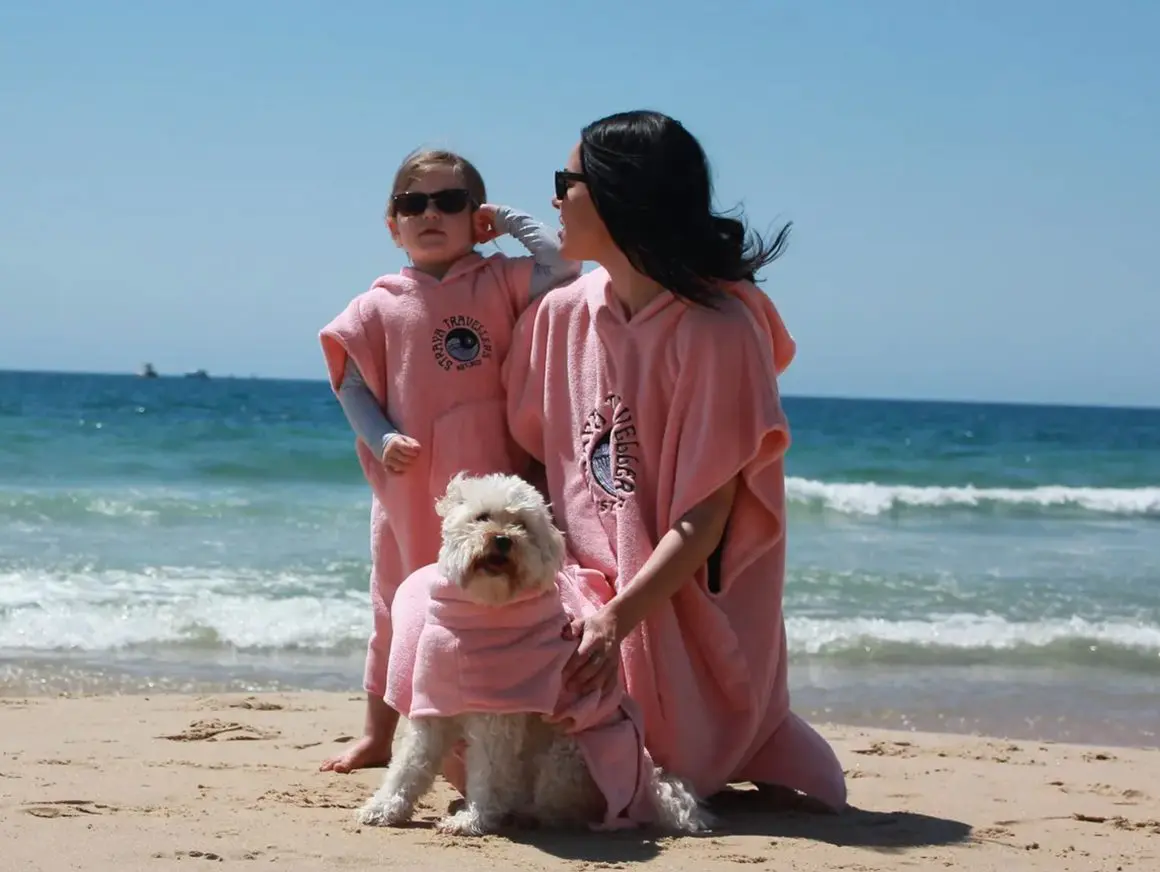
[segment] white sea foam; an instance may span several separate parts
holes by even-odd
[[[937,648],[965,651],[1007,651],[1019,648],[1043,648],[1065,642],[1075,642],[1097,647],[1104,645],[1160,655],[1160,626],[1128,621],[1092,621],[1076,616],[1064,619],[1032,621],[1010,621],[1000,616],[963,613],[939,616],[921,620],[892,620],[881,618],[852,618],[822,619],[791,617],[787,619],[787,630],[791,651],[803,654],[819,654],[892,644],[932,649]]]
[[[795,503],[819,504],[830,510],[847,514],[875,516],[898,508],[976,508],[988,505],[1045,509],[1072,508],[1095,513],[1119,515],[1160,515],[1160,487],[1122,488],[1091,488],[1050,485],[1027,488],[982,488],[971,486],[921,486],[828,482],[789,477],[786,482],[788,499]]]
[[[1160,517],[1160,485],[1131,488],[1081,487],[1046,485],[1023,488],[993,488],[970,485],[925,486],[858,482],[832,482],[788,476],[786,483],[788,501],[850,515],[875,516],[898,510],[981,509],[1049,512],[1067,510],[1106,515]],[[229,492],[184,493],[159,490],[121,492],[32,490],[0,492],[0,519],[7,523],[29,522],[70,524],[92,522],[140,524],[144,526],[246,516],[312,518],[324,513],[340,513],[346,518],[360,517],[366,512],[365,498],[360,490],[331,492],[322,504],[288,502],[280,496],[260,498]]]
[[[157,567],[143,572],[46,572],[0,573],[0,649],[110,651],[131,646],[189,644],[205,647],[246,649],[355,650],[364,644],[370,627],[369,595],[361,585],[355,586],[344,567],[324,567],[316,572],[294,573]],[[957,613],[902,620],[873,617],[787,617],[787,635],[792,655],[840,655],[894,648],[913,649],[913,662],[922,662],[922,651],[939,651],[947,655],[1057,648],[1072,642],[1076,650],[1110,648],[1160,660],[1160,625],[1124,618],[1095,621],[1080,616],[1019,622],[992,614]]]
[[[0,573],[0,648],[35,650],[74,649],[88,651],[113,650],[135,645],[188,643],[241,648],[301,648],[327,650],[366,638],[370,623],[369,597],[365,590],[349,590],[337,574],[304,574],[158,567],[141,572]]]

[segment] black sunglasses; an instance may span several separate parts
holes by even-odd
[[[555,172],[555,192],[556,198],[562,200],[566,198],[569,189],[573,183],[580,182],[587,182],[586,175],[581,173],[559,170]]]
[[[459,214],[473,203],[468,189],[454,188],[429,193],[423,192],[406,192],[394,195],[391,200],[395,214],[411,217],[421,215],[426,211],[429,203],[434,203],[437,210],[445,214]]]

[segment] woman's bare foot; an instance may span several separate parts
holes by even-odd
[[[320,771],[330,771],[340,774],[347,774],[358,769],[386,767],[391,761],[392,744],[389,739],[385,741],[364,735],[350,746],[343,754],[325,760],[320,766]]]

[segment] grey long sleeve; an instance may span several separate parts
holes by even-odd
[[[337,392],[338,400],[348,421],[358,437],[380,458],[391,438],[401,432],[390,420],[370,390],[355,362],[348,356],[342,381]]]
[[[529,298],[532,302],[548,291],[572,280],[581,275],[582,263],[561,257],[558,234],[526,213],[506,206],[496,206],[496,215],[504,231],[524,245],[533,257],[534,265],[529,291]]]

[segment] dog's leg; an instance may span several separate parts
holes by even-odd
[[[540,825],[551,828],[581,826],[601,820],[606,805],[604,797],[589,772],[586,760],[574,738],[557,732],[536,760],[531,814]]]
[[[479,835],[497,831],[508,815],[518,810],[524,801],[524,766],[521,760],[527,729],[527,715],[472,715],[465,718],[464,732],[467,743],[466,756],[466,804],[464,808],[440,822],[437,827],[440,832],[457,835]]]
[[[539,824],[546,827],[582,826],[598,821],[606,811],[606,801],[588,769],[587,762],[574,738],[558,733],[536,760],[532,815]],[[676,776],[654,768],[649,781],[650,798],[659,827],[676,832],[704,833],[715,825],[714,819],[688,785]]]
[[[411,722],[399,753],[392,759],[381,786],[359,811],[356,817],[361,824],[372,826],[394,826],[410,820],[419,799],[429,791],[439,770],[441,763],[457,734],[455,721],[447,719],[423,718]]]

